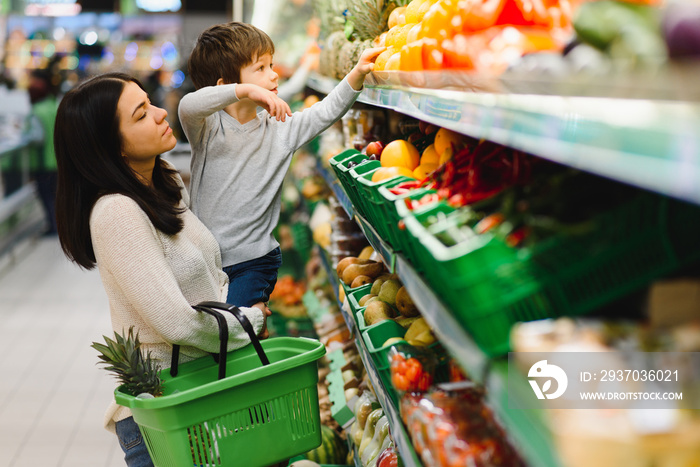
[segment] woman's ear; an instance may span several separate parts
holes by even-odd
[[[219,85],[221,85],[228,84],[224,82],[223,78],[219,78],[216,83],[217,87]]]

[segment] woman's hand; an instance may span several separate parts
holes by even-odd
[[[276,95],[275,92],[268,90],[260,86],[248,83],[241,83],[236,85],[236,94],[239,99],[247,98],[251,100],[261,107],[268,111],[269,114],[278,120],[284,122],[287,116],[291,116],[292,112],[288,104]]]
[[[265,339],[269,337],[269,332],[267,326],[267,319],[272,313],[271,311],[264,302],[258,302],[252,306],[259,309],[263,312],[263,326],[258,336],[261,339]]]

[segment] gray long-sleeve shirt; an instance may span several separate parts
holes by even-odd
[[[261,257],[279,245],[272,233],[279,220],[282,184],[294,152],[319,134],[344,115],[360,94],[344,80],[321,101],[301,112],[296,112],[284,122],[278,121],[263,110],[252,121],[242,124],[222,109],[238,100],[235,93],[235,84],[205,87],[183,97],[179,105],[179,118],[192,149],[190,191],[191,209],[211,231],[220,245],[223,265],[228,266]]]

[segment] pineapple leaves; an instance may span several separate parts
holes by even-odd
[[[104,336],[105,344],[93,342],[91,347],[98,351],[99,364],[104,365],[104,369],[113,373],[116,378],[124,387],[127,392],[135,396],[146,393],[156,396],[162,395],[162,382],[159,375],[160,367],[152,358],[150,351],[144,357],[141,351],[141,343],[138,337],[138,332],[135,336],[133,326],[131,326],[126,337],[114,332],[114,339]]]

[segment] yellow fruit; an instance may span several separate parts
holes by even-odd
[[[401,6],[396,8],[395,8],[391,13],[388,20],[388,26],[390,29],[395,26],[399,24],[399,16],[404,14],[404,12],[406,8],[405,6]]]
[[[421,157],[420,162],[421,165],[426,164],[438,164],[439,160],[439,155],[436,150],[434,144],[431,144],[425,149]]]
[[[437,132],[435,137],[434,144],[435,149],[438,154],[442,155],[446,149],[451,148],[455,151],[461,149],[464,142],[464,139],[462,135],[446,128],[440,128]]]
[[[395,45],[396,37],[400,34],[402,27],[402,25],[397,25],[389,29],[386,34],[387,34],[385,38],[384,45],[387,47],[393,46]]]
[[[413,172],[413,176],[418,180],[422,180],[424,179],[435,170],[439,166],[436,164],[420,164]]]
[[[412,0],[406,7],[404,14],[407,22],[416,23],[420,21],[418,17],[418,12],[422,4],[427,2],[427,0]]]
[[[398,176],[403,175],[407,177],[414,178],[412,171],[404,167],[393,166],[395,167],[381,167],[375,170],[370,181],[377,182]]]
[[[383,32],[373,40],[373,43],[372,43],[374,47],[385,47],[385,40],[388,33],[389,32]]]
[[[394,40],[394,45],[398,50],[402,47],[407,44],[407,39],[408,35],[411,30],[417,23],[407,23],[401,26],[400,25],[400,30],[397,34]]]
[[[376,57],[374,71],[380,71],[386,69],[386,64],[388,60],[397,50],[392,46],[391,46]]]
[[[437,165],[441,165],[448,161],[452,159],[453,153],[453,152],[452,148],[447,148],[441,153],[440,158]]]
[[[389,58],[386,62],[384,69],[386,71],[392,71],[390,70],[396,71],[400,69],[401,56],[400,51],[395,51]]]
[[[419,40],[419,34],[421,30],[422,26],[420,23],[415,23],[410,29],[408,33],[406,38],[406,42],[407,44],[411,44]]]
[[[425,15],[430,9],[438,0],[427,0],[421,4],[416,14],[417,18],[417,22],[421,22]]]
[[[381,154],[380,160],[382,167],[404,167],[408,169],[412,172],[420,163],[420,154],[413,144],[407,141],[398,139],[391,142],[384,148]]]

